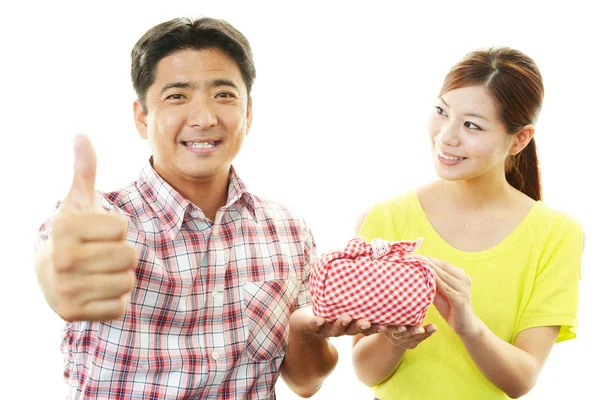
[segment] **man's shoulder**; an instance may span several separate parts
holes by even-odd
[[[282,204],[278,202],[260,197],[261,196],[252,195],[253,200],[256,213],[259,220],[268,220],[281,222],[305,227],[306,223],[303,217],[293,208]]]
[[[117,190],[106,192],[98,192],[101,199],[101,203],[104,208],[112,210],[117,209],[129,215],[136,215],[143,206],[144,201],[143,197],[138,188],[136,180],[127,185]]]
[[[108,192],[96,191],[101,207],[110,212],[128,217],[130,220],[135,217],[139,210],[143,209],[141,196],[136,187],[136,182],[133,182],[128,185],[116,191]],[[52,235],[53,225],[61,210],[64,203],[64,198],[56,202],[50,212],[37,231],[36,244],[36,249],[46,240]]]

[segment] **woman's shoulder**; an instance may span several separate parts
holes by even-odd
[[[575,217],[568,213],[552,206],[542,201],[537,201],[535,207],[535,212],[533,216],[539,226],[546,230],[553,230],[561,228],[582,229],[582,224]]]
[[[534,209],[532,215],[536,232],[534,234],[545,245],[561,246],[565,242],[572,242],[581,243],[582,249],[585,245],[585,234],[582,223],[572,215],[566,212],[541,201],[537,201]]]
[[[411,220],[419,219],[419,216],[425,216],[422,205],[422,199],[427,199],[432,191],[435,183],[429,183],[419,187],[404,190],[381,200],[377,202],[364,212],[363,219],[370,217],[378,217],[396,221],[407,218]]]
[[[370,207],[363,210],[356,223],[355,230],[357,233],[361,232],[364,234],[369,231],[373,230],[377,232],[392,230],[398,226],[406,228],[417,220],[420,213],[420,204],[417,192],[418,189],[408,189],[382,199],[376,202]]]
[[[374,203],[366,213],[365,216],[374,213],[382,214],[388,217],[395,217],[405,215],[407,211],[416,206],[418,206],[419,202],[417,190],[411,189],[384,198]]]

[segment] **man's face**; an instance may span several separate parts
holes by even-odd
[[[229,56],[217,49],[179,51],[164,58],[158,63],[153,84],[148,88],[146,96],[147,113],[144,113],[138,101],[134,105],[137,128],[141,136],[149,141],[153,157],[155,170],[168,182],[175,187],[221,178],[227,179],[230,165],[240,149],[251,124],[252,116],[252,107],[242,75],[237,65]]]

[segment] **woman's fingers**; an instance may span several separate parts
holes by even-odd
[[[455,291],[460,291],[465,286],[462,280],[449,271],[451,266],[447,265],[443,268],[440,264],[440,260],[435,260],[430,258],[417,255],[419,259],[425,262],[429,267],[433,269],[437,277],[436,284],[443,287],[446,286]],[[439,284],[440,279],[444,284]]]
[[[385,331],[383,331],[384,335],[396,346],[411,349],[433,334],[437,329],[434,324],[430,324],[424,327],[422,326],[399,326],[395,327],[391,326],[387,327]]]
[[[429,259],[434,262],[438,267],[458,280],[464,282],[470,282],[470,277],[465,273],[464,269],[451,265],[444,261],[439,259],[433,258]]]
[[[455,278],[450,278],[434,264],[430,264],[430,266],[433,270],[435,274],[436,285],[440,291],[441,290],[447,298],[452,297],[454,293],[458,292],[460,287],[459,282],[454,279]]]

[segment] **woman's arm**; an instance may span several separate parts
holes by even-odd
[[[368,336],[360,335],[354,336],[352,342],[353,347],[352,356],[354,369],[359,380],[366,385],[371,387],[387,379],[398,367],[407,349],[411,349],[415,347],[434,333],[437,328],[432,324],[425,327],[387,327],[380,333]],[[356,222],[354,232],[355,236],[359,236],[361,228],[371,209],[363,210]]]
[[[434,304],[440,314],[452,328],[462,341],[466,349],[479,369],[486,378],[509,396],[513,398],[521,397],[533,388],[544,364],[558,335],[559,327],[555,326],[537,327],[524,330],[517,335],[514,345],[508,343],[497,336],[476,316],[472,308],[470,291],[471,283],[470,277],[466,275],[462,269],[448,264],[441,260],[416,255],[428,264],[434,271],[436,275],[437,292]]]
[[[354,369],[359,380],[366,385],[371,387],[387,379],[398,367],[407,349],[414,349],[419,343],[426,339],[434,333],[436,329],[435,325],[431,324],[424,327],[387,327],[382,333],[376,334],[366,337],[362,335],[358,335],[353,338],[353,349],[352,356]]]
[[[473,335],[461,337],[463,344],[478,368],[486,378],[512,398],[518,398],[526,394],[533,388],[558,335],[559,327],[555,326],[536,327],[522,331],[517,336],[513,346],[497,336],[486,326],[481,321],[481,327],[479,332]]]

